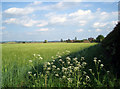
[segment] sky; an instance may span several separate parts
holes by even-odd
[[[100,34],[105,36],[111,31],[112,31],[116,24],[118,19],[118,7],[117,2],[44,2],[37,1],[33,2],[2,2],[2,26],[0,29],[2,29],[2,33],[0,33],[1,36],[2,34],[2,40],[5,41],[42,41],[46,40],[51,41],[60,40],[61,38],[65,40],[68,39],[74,39],[76,36],[78,40],[85,39],[86,39],[90,37],[96,38]]]

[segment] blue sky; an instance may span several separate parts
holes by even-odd
[[[1,27],[2,31],[2,37],[3,41],[8,41],[23,40],[30,41],[34,40],[35,41],[54,40],[60,40],[61,38],[65,40],[69,38],[73,40],[76,36],[79,39],[85,39],[89,37],[92,37],[96,38],[99,34],[101,34],[105,36],[113,29],[117,21],[118,17],[118,9],[117,2],[41,2],[37,1],[35,2],[3,2],[2,5],[2,24],[3,26]]]

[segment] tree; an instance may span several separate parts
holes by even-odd
[[[75,37],[75,40],[77,40],[77,37]]]
[[[96,39],[97,42],[102,42],[102,41],[104,38],[104,36],[102,35],[98,35],[98,37]]]
[[[61,42],[63,42],[63,39],[61,39]]]
[[[49,41],[45,40],[44,43],[47,43]]]

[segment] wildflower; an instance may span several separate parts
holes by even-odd
[[[89,81],[90,79],[90,77],[88,76],[86,76],[86,80]]]
[[[96,65],[97,60],[96,59],[92,60],[95,62]]]
[[[92,72],[92,69],[89,69],[90,72]]]
[[[72,83],[72,79],[71,78],[67,78],[70,83]]]
[[[84,75],[87,74],[84,70],[83,73]]]
[[[107,74],[111,73],[109,72],[111,71],[107,71]]]
[[[98,62],[101,62],[101,60],[98,60]]]
[[[35,56],[35,54],[32,55]]]
[[[53,62],[50,63],[53,64]]]
[[[70,53],[70,51],[66,50],[67,53]]]
[[[47,65],[50,65],[50,62],[48,62]]]
[[[80,65],[80,62],[77,63]]]
[[[44,58],[40,57],[41,60]]]
[[[66,78],[66,76],[63,76],[63,78]]]
[[[53,59],[55,57],[52,56],[51,58]]]
[[[58,60],[62,62],[62,59],[60,59]]]
[[[65,57],[67,58],[65,59],[70,61],[72,59],[69,57]]]
[[[102,69],[104,65],[102,64],[100,66]]]
[[[97,57],[94,57],[94,60],[97,60]]]
[[[31,74],[33,72],[28,72],[28,74]]]
[[[72,67],[71,66],[67,67],[71,69]]]
[[[60,68],[57,68],[57,70],[60,70]]]
[[[48,66],[47,70],[51,70],[50,66],[49,68]]]
[[[63,64],[65,63],[63,62],[62,62]]]
[[[36,76],[36,74],[33,75]]]
[[[82,62],[82,66],[84,66],[88,64],[86,62]]]
[[[79,68],[81,68],[81,65],[78,65]]]
[[[77,61],[77,58],[73,58],[74,61]]]
[[[56,74],[54,75],[57,77],[60,75]]]
[[[70,62],[67,63],[70,64]]]
[[[40,56],[39,53],[38,56]]]
[[[29,60],[29,62],[32,62],[32,60]]]
[[[51,66],[54,68],[56,68],[56,66],[54,65]]]
[[[81,57],[81,61],[84,60],[85,60],[84,57]]]
[[[58,56],[58,58],[61,58],[61,56]]]
[[[74,69],[76,72],[79,68],[80,67],[74,67]]]

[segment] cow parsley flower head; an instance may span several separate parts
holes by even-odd
[[[57,77],[60,75],[56,74],[54,75]]]
[[[32,60],[29,60],[29,62],[32,62]]]
[[[102,64],[100,66],[102,69],[104,65]]]
[[[48,62],[47,65],[50,65],[50,62]]]
[[[28,74],[32,74],[33,73],[29,71]]]

